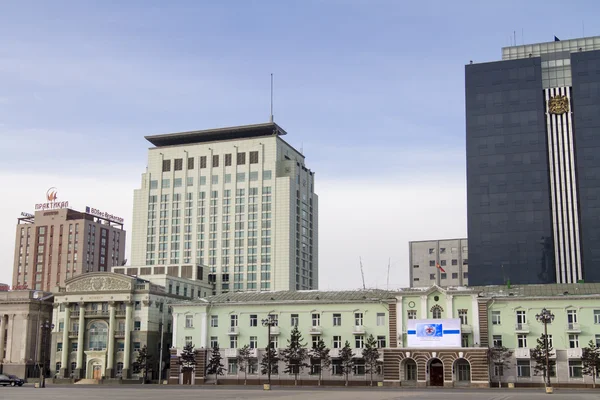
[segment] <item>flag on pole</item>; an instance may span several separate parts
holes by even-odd
[[[439,270],[444,273],[446,272],[440,265],[438,262],[436,265]]]

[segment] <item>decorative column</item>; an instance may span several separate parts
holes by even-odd
[[[61,365],[61,369],[59,373],[61,377],[67,378],[68,376],[69,365],[68,364],[70,351],[69,340],[69,331],[71,326],[70,319],[70,307],[69,303],[66,303],[65,308],[63,329],[62,346]],[[57,321],[59,320],[57,317]]]
[[[132,302],[126,302],[126,309],[125,334],[124,352],[123,363],[123,368],[122,375],[123,379],[127,379],[130,377],[131,351],[131,324],[133,304]]]
[[[115,351],[114,347],[115,343],[115,306],[115,301],[109,303],[109,313],[110,311],[108,334],[108,349],[106,370],[105,375],[109,378],[114,378],[114,357]]]
[[[0,363],[3,363],[4,357],[5,345],[4,347],[5,340],[6,322],[6,317],[3,313],[0,316]]]
[[[84,347],[84,336],[86,328],[85,327],[85,303],[81,302],[79,304],[79,319],[78,342],[76,368],[74,375],[75,379],[84,379],[84,374],[85,370],[83,365]]]

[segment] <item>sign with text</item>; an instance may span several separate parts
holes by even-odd
[[[407,320],[407,347],[425,347],[429,348],[440,347],[461,347],[461,324],[460,319],[429,319],[425,320]]]
[[[87,206],[86,207],[86,213],[118,223],[122,224],[124,223],[124,219],[120,217],[107,213],[91,207]]]
[[[47,190],[46,194],[46,198],[47,202],[41,203],[35,205],[35,210],[48,210],[55,209],[68,208],[69,204],[68,201],[58,201],[58,191],[56,187],[52,187]]]
[[[31,213],[21,212],[21,216],[23,217],[30,218],[34,218],[34,215],[30,214]]]

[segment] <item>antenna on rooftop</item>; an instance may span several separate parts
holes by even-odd
[[[273,73],[271,73],[271,93],[270,112],[270,122],[274,122],[273,109]]]
[[[366,288],[364,274],[363,268],[362,259],[363,258],[359,257],[361,273],[362,278],[363,290],[367,289]]]

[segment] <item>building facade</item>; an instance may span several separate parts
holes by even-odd
[[[362,356],[362,350],[368,336],[373,335],[380,349],[387,347],[390,339],[390,327],[388,321],[389,301],[394,305],[395,299],[389,292],[375,290],[368,291],[329,292],[295,291],[264,293],[229,293],[194,301],[188,301],[173,305],[173,347],[169,382],[173,384],[184,383],[200,384],[215,377],[204,375],[204,364],[210,356],[209,349],[219,346],[227,372],[218,381],[229,383],[243,382],[244,373],[239,370],[237,357],[243,345],[249,345],[252,357],[247,377],[250,383],[266,383],[266,376],[260,374],[259,362],[264,356],[268,341],[268,329],[260,322],[270,316],[278,323],[270,329],[272,346],[280,351],[287,346],[287,341],[294,326],[298,327],[309,350],[321,339],[331,351],[332,369],[323,372],[323,380],[329,384],[344,384],[339,355],[340,350],[348,340],[355,357],[355,366],[349,380],[351,384],[365,384],[368,378]],[[179,355],[186,344],[193,344],[199,353],[197,359],[199,366],[191,377],[185,377],[176,363]],[[312,365],[300,373],[300,380],[306,384],[316,384],[318,378],[317,367],[307,360]],[[279,362],[279,373],[272,376],[272,382],[284,383],[293,381],[293,377],[283,373],[284,363]],[[375,374],[374,379],[381,380],[381,375]]]
[[[156,378],[163,371],[159,365],[159,360],[168,363],[168,350],[171,344],[172,320],[168,304],[172,301],[185,299],[183,297],[166,293],[163,287],[155,285],[145,280],[121,274],[109,273],[91,273],[78,276],[69,280],[64,287],[60,287],[55,296],[53,316],[54,326],[52,333],[50,367],[53,375],[59,378],[90,379],[132,378],[136,376],[133,369],[133,364],[136,360],[138,351],[145,346],[152,357],[151,376]]]
[[[47,293],[28,290],[17,290],[13,291],[0,292],[0,371],[5,374],[13,374],[23,378],[32,378],[40,376],[40,366],[48,368],[50,355],[50,344],[47,332],[42,326],[48,321],[49,325],[52,320],[52,300]]]
[[[552,283],[600,282],[600,178],[595,175],[600,163],[596,150],[600,146],[600,140],[595,133],[600,123],[600,71],[600,37],[593,37],[503,48],[502,61],[466,65],[465,71],[466,103],[468,237],[471,241],[469,282],[474,285],[502,284],[508,281],[521,284]]]
[[[410,287],[429,287],[433,285],[444,286],[464,286],[468,285],[468,242],[466,238],[459,239],[432,240],[424,241],[413,241],[409,242]]]
[[[19,218],[16,233],[13,275],[13,287],[25,288],[48,291],[54,291],[57,286],[63,286],[66,280],[85,273],[107,271],[114,266],[123,264],[126,245],[126,235],[122,224],[85,212],[80,212],[67,208],[36,211],[35,214]]]
[[[314,173],[306,167],[303,155],[282,139],[286,132],[274,123],[150,136],[146,138],[154,145],[149,151],[147,171],[142,175],[141,187],[135,191],[131,265],[153,265],[169,268],[189,265],[193,274],[197,274],[197,266],[207,266],[210,279],[215,285],[215,293],[234,291],[260,291],[318,289],[318,198],[314,191]]]

